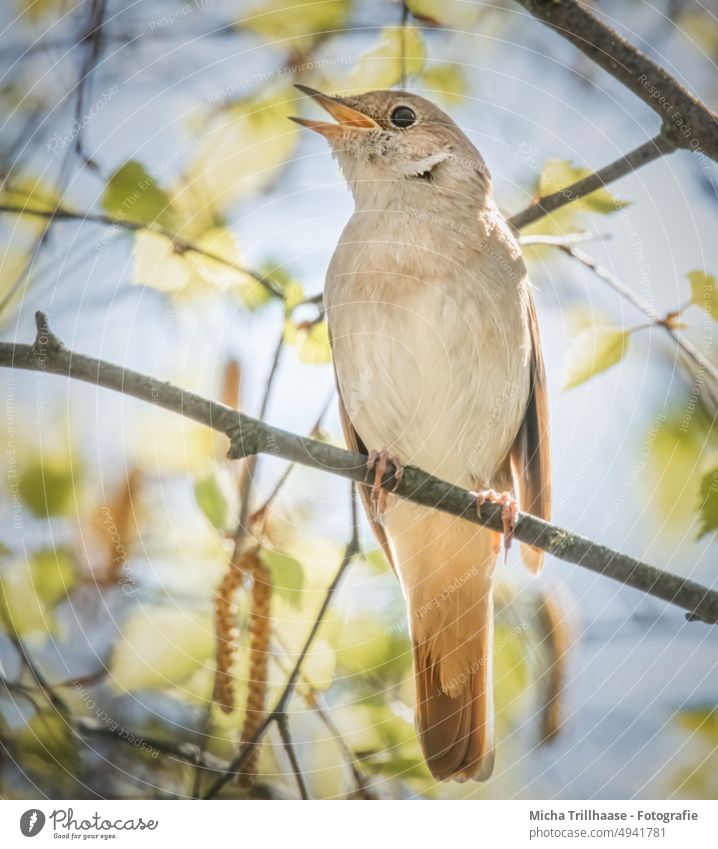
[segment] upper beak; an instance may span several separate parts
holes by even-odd
[[[312,98],[324,108],[338,123],[333,123],[296,117],[289,117],[295,122],[319,133],[325,137],[330,139],[341,135],[344,128],[349,127],[360,129],[375,129],[379,127],[378,123],[368,116],[353,108],[342,98],[335,96],[330,96],[302,84],[296,84],[295,87]]]

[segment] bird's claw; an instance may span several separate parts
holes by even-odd
[[[480,489],[476,495],[476,511],[478,516],[481,517],[481,507],[487,502],[501,505],[502,509],[502,514],[504,559],[505,560],[511,545],[514,530],[516,525],[518,513],[518,504],[516,499],[510,492],[506,491],[500,493],[493,489]]]
[[[382,487],[382,480],[390,464],[394,467],[394,484],[391,491],[395,493],[404,475],[404,466],[385,449],[380,451],[374,450],[369,451],[367,462],[367,468],[374,471],[374,478],[371,489],[371,501],[374,506],[376,518],[380,519],[386,507],[387,492]]]

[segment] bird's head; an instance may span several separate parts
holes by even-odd
[[[291,118],[296,122],[322,135],[328,141],[357,202],[365,195],[374,195],[381,190],[377,184],[408,182],[471,193],[481,186],[483,195],[488,189],[489,177],[484,161],[472,143],[445,112],[426,99],[403,91],[379,90],[348,97],[331,96],[299,84],[298,89],[312,98],[335,120],[325,121],[302,118]]]

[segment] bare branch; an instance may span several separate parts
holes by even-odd
[[[38,337],[34,345],[0,343],[0,366],[58,374],[115,390],[187,417],[226,434],[230,439],[230,458],[237,459],[255,453],[267,453],[358,482],[371,483],[372,476],[366,465],[366,457],[270,426],[219,403],[140,373],[68,350],[48,331],[45,316],[38,312]],[[647,593],[687,610],[691,619],[718,624],[718,593],[692,581],[659,569],[526,513],[520,513],[514,534],[517,539],[566,561],[573,563]],[[396,492],[399,496],[418,504],[440,510],[500,532],[502,528],[501,506],[487,504],[477,516],[475,494],[434,477],[415,467],[407,466]],[[382,482],[384,488],[394,490],[394,469],[390,467]]]
[[[245,268],[226,258],[178,236],[170,230],[159,225],[142,223],[128,219],[117,218],[97,213],[72,211],[60,206],[50,209],[35,209],[14,204],[0,204],[0,213],[35,216],[54,222],[70,221],[94,223],[135,232],[145,231],[163,236],[172,242],[175,250],[180,254],[187,252],[195,253],[250,277],[268,291],[272,296],[281,300],[285,299],[284,292],[271,280],[259,272]]]
[[[718,162],[718,116],[679,83],[674,77],[630,43],[616,31],[605,24],[583,4],[573,0],[515,0],[533,15],[570,42],[625,86],[659,115],[663,127],[662,136],[671,139],[677,147],[704,153]]]

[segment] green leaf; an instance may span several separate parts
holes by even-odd
[[[300,346],[298,354],[300,360],[305,363],[314,365],[319,364],[325,364],[331,362],[332,356],[328,333],[328,329],[326,321],[322,321],[311,326]]]
[[[107,213],[119,220],[127,220],[142,224],[150,224],[155,223],[171,229],[176,221],[169,195],[157,185],[155,180],[139,161],[131,160],[122,165],[111,177],[106,187],[102,200],[102,206]]]
[[[432,97],[441,96],[448,102],[453,104],[460,103],[467,90],[467,81],[462,67],[454,64],[436,64],[421,73],[421,82],[423,86],[430,90]]]
[[[229,523],[229,506],[221,485],[215,474],[209,474],[196,480],[194,484],[194,494],[198,505],[210,523],[218,530],[225,530]]]
[[[691,285],[691,302],[705,311],[713,320],[718,322],[718,289],[715,276],[711,275],[699,270],[695,270],[688,273],[687,276]]]
[[[626,352],[630,334],[618,328],[599,325],[595,325],[578,332],[571,341],[566,356],[564,367],[564,389],[575,387],[620,361]]]
[[[538,182],[538,193],[541,198],[559,191],[588,176],[592,173],[591,169],[574,166],[570,161],[554,159],[546,162],[541,171]],[[602,214],[610,214],[621,210],[630,204],[626,201],[617,198],[605,188],[600,188],[572,203],[588,212],[596,212]]]
[[[420,30],[414,26],[388,26],[381,31],[380,40],[376,47],[362,54],[349,75],[349,82],[352,87],[367,89],[377,89],[388,88],[400,82],[402,74],[402,55],[404,58],[403,69],[407,75],[421,72],[426,58],[426,48]]]
[[[79,747],[71,728],[64,718],[56,712],[44,711],[35,714],[21,731],[18,737],[18,748],[23,754],[32,769],[46,773],[48,769],[60,767],[70,776],[77,774],[79,755]]]
[[[699,496],[699,514],[701,522],[701,526],[699,532],[699,538],[718,530],[718,468],[715,468],[702,477],[700,485]]]
[[[20,471],[17,483],[19,497],[23,504],[37,517],[51,517],[71,514],[73,508],[76,482],[80,472],[65,455],[57,457],[33,457],[25,468]]]
[[[210,618],[181,608],[142,607],[122,625],[122,637],[114,648],[110,664],[112,688],[120,692],[131,692],[138,689],[152,689],[172,686],[191,674],[211,658],[214,650],[214,629]]]
[[[262,549],[261,559],[270,570],[274,592],[286,600],[295,608],[299,608],[304,586],[304,570],[302,564],[294,558],[275,550]]]
[[[54,605],[61,599],[66,597],[76,583],[76,572],[73,558],[69,550],[60,548],[55,549],[47,548],[38,550],[31,555],[29,561],[30,578],[36,594],[48,605]]]

